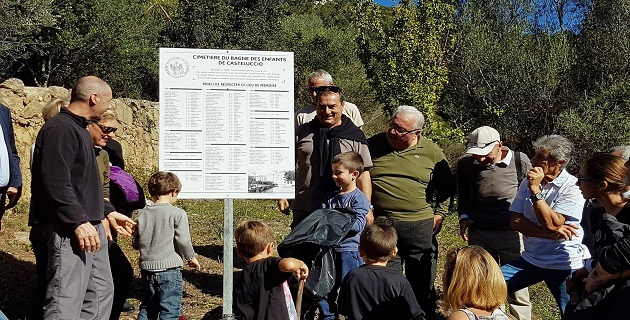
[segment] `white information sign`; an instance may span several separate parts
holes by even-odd
[[[274,52],[196,49],[160,48],[160,115],[159,164],[160,170],[175,172],[182,182],[181,198],[210,198],[263,199],[294,198],[295,154],[293,99],[294,95],[293,80],[294,60],[292,52]]]

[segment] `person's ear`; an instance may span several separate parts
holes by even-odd
[[[353,181],[357,179],[358,179],[358,178],[360,175],[358,171],[353,171],[351,174],[353,178]]]
[[[604,180],[605,181],[601,181],[598,186],[600,190],[600,191],[604,191],[608,188],[609,184],[608,182]]]
[[[358,251],[361,257],[364,257],[365,255],[365,253],[361,246],[359,244],[358,249]]]
[[[396,257],[398,253],[398,249],[399,248],[395,247],[391,254],[392,258]]]
[[[272,242],[273,243],[269,243],[266,247],[266,249],[265,249],[267,254],[270,255],[273,253],[274,243]]]
[[[97,105],[100,100],[100,96],[96,93],[92,93],[90,96],[89,101],[89,105],[92,106]]]
[[[559,166],[561,167],[559,168],[563,168],[565,165],[567,161],[565,160],[560,160],[562,161],[558,161],[557,164]]]

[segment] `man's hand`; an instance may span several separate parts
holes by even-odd
[[[535,194],[541,191],[540,187],[541,183],[545,176],[543,169],[540,167],[533,167],[527,174],[528,183],[531,194]]]
[[[277,204],[278,202],[278,208],[280,212],[286,215],[289,215],[290,213],[289,207],[289,203],[287,199],[278,199]]]
[[[369,225],[374,223],[374,216],[373,211],[371,208],[366,215],[366,223]]]
[[[552,235],[552,237],[556,239],[560,238],[564,238],[567,241],[571,240],[573,236],[578,236],[578,231],[579,227],[571,224],[564,224],[558,228]]]
[[[474,221],[470,219],[466,218],[459,220],[460,230],[460,235],[464,241],[468,241],[467,231],[468,227],[472,224],[474,224]]]
[[[123,214],[119,213],[115,211],[111,211],[106,217],[109,222],[111,229],[115,230],[118,234],[124,236],[129,237],[133,234],[134,226],[137,224],[132,219]]]
[[[189,259],[187,263],[189,267],[195,270],[200,271],[200,264],[196,257],[193,257],[190,261]]]
[[[433,235],[436,236],[441,230],[443,222],[443,216],[439,215],[434,215],[434,222]]]
[[[81,250],[88,252],[94,252],[100,249],[100,240],[99,235],[95,227],[91,223],[87,222],[80,225],[74,230],[75,236],[77,240]]]
[[[4,207],[4,210],[6,210],[14,207],[17,203],[21,195],[20,191],[15,187],[8,187],[7,192],[6,190],[6,195],[9,201],[8,202]]]

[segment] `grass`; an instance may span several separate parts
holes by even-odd
[[[188,212],[193,240],[202,268],[201,272],[184,270],[184,288],[187,295],[183,301],[183,312],[190,319],[221,319],[222,315],[223,263],[223,200],[181,200],[176,204]],[[15,209],[5,214],[0,235],[0,308],[11,319],[30,319],[31,299],[35,281],[34,257],[28,241],[29,226],[27,227],[28,201],[24,198]],[[290,217],[279,213],[274,200],[234,200],[234,223],[247,219],[262,219],[274,228],[278,242],[289,233]],[[451,215],[446,218],[442,231],[438,237],[440,248],[438,272],[436,287],[441,293],[441,274],[443,270],[443,259],[448,250],[465,245],[458,233],[457,216]],[[539,284],[529,289],[534,309],[534,319],[559,319],[555,302],[544,285]],[[130,240],[122,238],[119,242],[135,269],[136,275],[139,275],[138,264],[138,253],[131,248]],[[134,305],[139,306],[139,279],[135,278],[130,296]],[[234,260],[235,273],[244,266],[244,261],[236,256]],[[122,315],[121,319],[135,319],[137,313],[131,312]]]

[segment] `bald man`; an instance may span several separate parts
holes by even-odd
[[[30,237],[36,257],[38,276],[38,286],[44,286],[38,292],[45,296],[36,298],[34,312],[45,319],[108,319],[111,308],[113,291],[111,271],[109,266],[106,234],[102,222],[104,218],[102,185],[99,179],[95,155],[90,136],[86,128],[89,121],[98,120],[109,107],[113,92],[108,84],[96,77],[88,76],[78,80],[73,87],[70,104],[47,122],[38,133],[33,153],[31,197],[29,224],[32,228]]]

